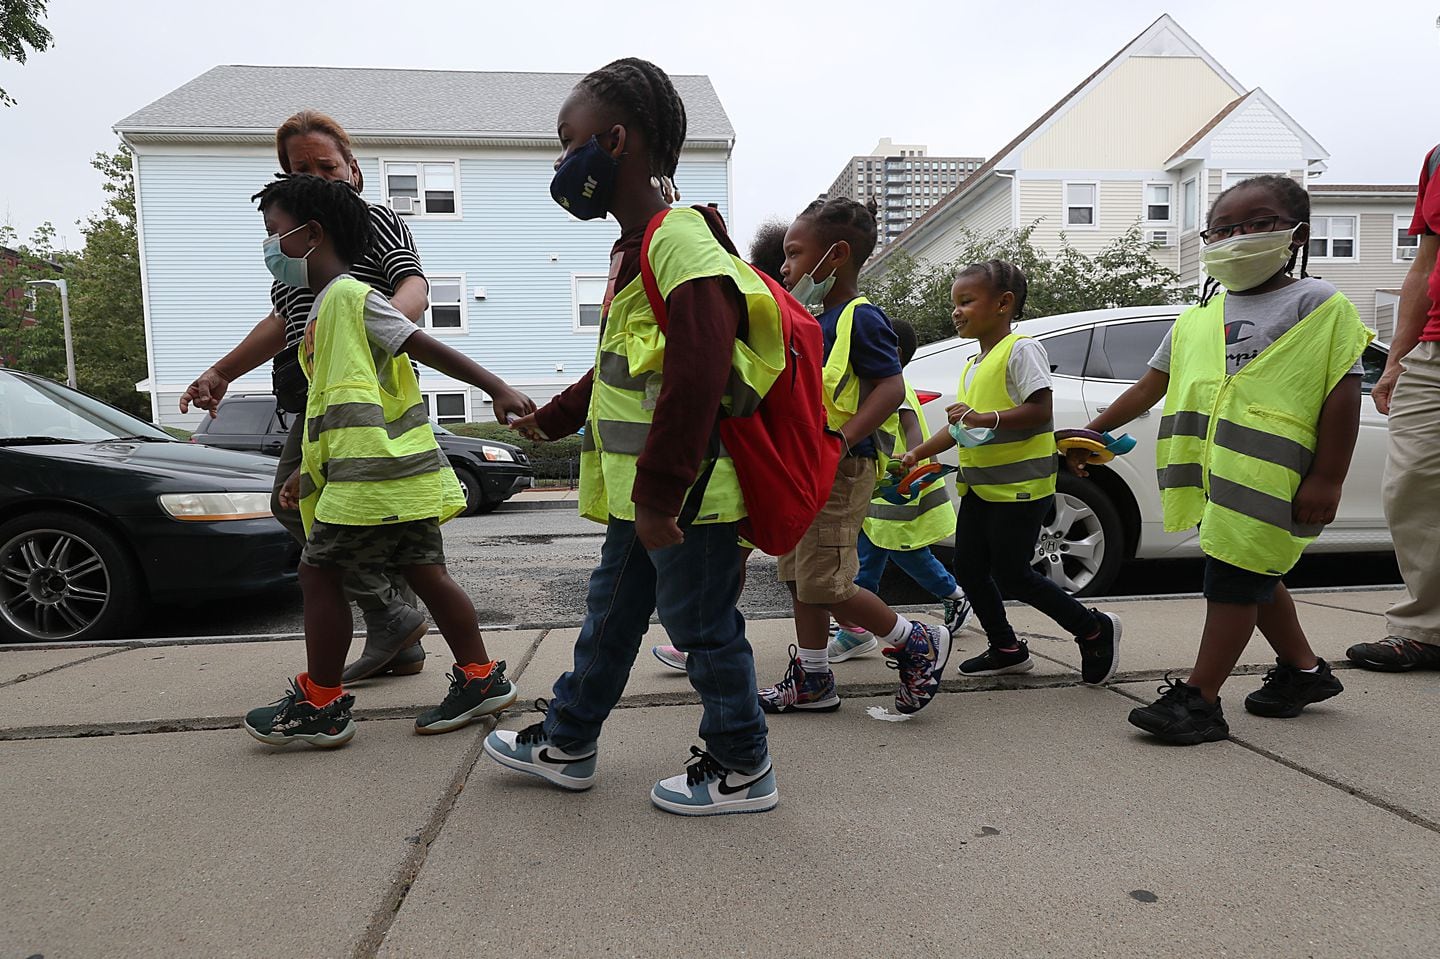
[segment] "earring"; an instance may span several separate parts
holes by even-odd
[[[652,175],[649,179],[649,183],[652,188],[657,189],[661,189],[661,183],[660,179]]]

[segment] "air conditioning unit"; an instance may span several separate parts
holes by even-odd
[[[404,196],[395,196],[389,198],[388,202],[390,207],[395,213],[405,215],[412,215],[419,212],[417,198]]]
[[[1162,230],[1149,230],[1145,231],[1145,241],[1153,246],[1162,247],[1170,247],[1174,246],[1174,231],[1161,229]]]
[[[1404,260],[1412,260],[1417,259],[1418,247],[1413,246],[1399,247],[1399,259]]]

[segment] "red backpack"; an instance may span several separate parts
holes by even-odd
[[[740,522],[740,535],[766,553],[777,556],[790,552],[805,534],[829,497],[842,450],[838,438],[826,432],[826,416],[822,396],[823,336],[818,322],[780,283],[757,269],[779,306],[787,366],[761,400],[758,410],[751,416],[721,418],[719,435],[734,464],[748,516]],[[668,210],[654,216],[646,229],[641,252],[641,274],[648,299],[662,333],[667,332],[668,313],[649,259],[651,241]],[[723,249],[739,257],[714,208],[697,207]]]

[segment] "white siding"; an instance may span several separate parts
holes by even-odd
[[[968,199],[963,212],[946,214],[947,227],[927,243],[915,247],[911,252],[920,261],[927,264],[945,264],[954,261],[960,254],[967,241],[966,231],[977,236],[984,236],[1012,226],[1012,180],[1002,178],[997,184],[986,186],[979,197]]]
[[[1265,103],[1252,98],[1228,117],[1223,129],[1212,138],[1210,145],[1210,162],[1217,167],[1290,169],[1303,164],[1303,146],[1301,140],[1281,118],[1275,115]]]
[[[1064,181],[1027,179],[1019,181],[1020,199],[1019,226],[1023,227],[1039,220],[1031,239],[1041,248],[1052,253],[1060,249],[1062,232],[1074,248],[1088,254],[1095,254],[1143,217],[1143,182],[1136,180],[1098,180],[1098,205],[1097,228],[1066,227],[1064,223]]]
[[[1394,263],[1394,215],[1409,212],[1411,206],[1403,200],[1397,203],[1370,203],[1335,200],[1321,200],[1318,195],[1312,194],[1312,216],[1340,215],[1357,217],[1357,259],[1353,261],[1322,259],[1311,259],[1308,271],[1332,283],[1353,302],[1367,326],[1376,328],[1376,293],[1379,289],[1399,289],[1410,266],[1409,262]]]

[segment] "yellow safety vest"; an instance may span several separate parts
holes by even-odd
[[[637,461],[645,447],[663,381],[665,341],[648,300],[642,279],[638,277],[615,294],[605,314],[598,342],[591,399],[582,443],[579,506],[582,516],[604,524],[611,517],[632,521],[635,515],[632,497]],[[650,261],[663,298],[681,284],[698,278],[721,276],[731,279],[744,298],[748,312],[745,337],[734,340],[730,381],[722,402],[722,415],[750,416],[786,365],[779,306],[755,270],[720,247],[701,213],[688,207],[670,210],[651,240]],[[747,515],[733,464],[716,436],[713,456],[701,464],[701,476],[713,457],[714,464],[695,523],[734,523]]]
[[[850,347],[855,309],[860,305],[869,305],[870,301],[865,296],[858,296],[847,303],[837,318],[835,338],[822,372],[822,388],[828,428],[837,432],[855,415],[863,398],[860,379],[855,373],[851,362]],[[891,457],[890,450],[883,438],[883,434],[899,435],[898,412],[894,412],[871,437],[875,445],[877,477],[882,474]]]
[[[927,486],[915,501],[899,506],[878,495],[872,500],[863,528],[868,539],[877,546],[888,550],[911,551],[927,547],[952,535],[956,528],[956,513],[946,488],[946,480],[942,479]],[[901,457],[909,446],[897,415],[882,427],[877,439],[877,451],[890,458]],[[931,435],[913,386],[906,382],[906,403],[918,418],[923,442]]]
[[[349,276],[338,278],[325,293],[313,331],[314,355],[310,357],[305,341],[296,348],[310,387],[303,427],[300,487],[302,520],[307,534],[315,520],[340,525],[374,526],[434,518],[444,522],[463,510],[466,500],[450,465],[436,443],[414,371],[405,353],[390,358],[386,365],[392,392],[382,387],[364,327],[364,306],[371,287]]]
[[[1200,545],[1208,556],[1257,573],[1283,576],[1324,527],[1299,524],[1293,518],[1293,496],[1313,462],[1320,412],[1331,391],[1349,372],[1375,334],[1364,327],[1352,302],[1338,292],[1233,375],[1226,375],[1223,292],[1204,306],[1191,307],[1177,319],[1172,336],[1171,372],[1157,446],[1157,467],[1166,531],[1179,532],[1200,525]]]
[[[956,446],[961,471],[956,488],[962,496],[971,489],[982,499],[994,502],[1034,501],[1055,494],[1058,465],[1053,420],[1033,428],[1021,430],[997,430],[990,441],[978,447]],[[956,396],[979,414],[1001,412],[1017,407],[1007,388],[1008,364],[1015,344],[1026,336],[1011,332],[983,357],[970,359],[962,371]],[[971,426],[984,426],[987,418],[979,415]],[[973,380],[967,389],[966,378],[973,366],[976,370]]]

